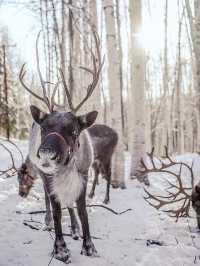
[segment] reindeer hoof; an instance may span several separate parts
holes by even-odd
[[[103,203],[107,205],[110,201],[109,199],[105,198],[103,202]]]
[[[54,248],[54,256],[56,259],[61,261],[67,264],[71,262],[71,258],[69,249],[66,246],[66,244],[63,239],[58,239],[55,241]]]
[[[59,248],[59,250],[58,250],[54,253],[54,257],[58,260],[59,260],[65,263],[66,264],[72,263],[71,262],[71,258],[69,249],[65,248],[67,247],[61,247],[63,248]]]
[[[90,241],[89,242],[83,243],[83,246],[81,251],[81,255],[96,257],[98,257],[98,254],[93,243]]]
[[[76,229],[71,229],[71,234],[73,239],[75,240],[79,240],[80,236],[80,232],[79,228],[74,228]]]
[[[92,192],[90,192],[88,196],[88,197],[92,199],[93,198],[95,194]]]

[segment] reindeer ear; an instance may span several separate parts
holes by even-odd
[[[200,194],[200,185],[198,183],[195,187],[195,191],[196,193]]]
[[[81,127],[81,130],[85,129],[91,126],[95,121],[97,117],[98,113],[97,111],[93,111],[91,112],[90,112],[84,115],[78,116],[78,120]]]
[[[44,119],[47,115],[47,114],[40,110],[40,109],[33,105],[30,106],[31,113],[33,118],[36,123],[41,124]]]

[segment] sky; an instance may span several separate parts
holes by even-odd
[[[12,44],[16,45],[16,48],[19,52],[21,60],[27,63],[28,68],[35,70],[35,42],[37,34],[40,29],[36,19],[31,12],[23,8],[20,4],[16,5],[10,4],[5,5],[3,3],[0,7],[0,24],[5,25],[8,29],[12,42]]]
[[[35,62],[35,42],[36,36],[40,29],[36,19],[31,12],[24,8],[20,4],[21,0],[18,0],[18,5],[14,5],[12,0],[5,1],[11,4],[4,4],[0,5],[0,23],[7,26],[14,44],[16,44],[24,60],[30,62]],[[141,43],[145,48],[154,52],[158,51],[162,47],[163,43],[163,37],[162,39],[163,31],[163,24],[162,26],[163,14],[162,9],[164,1],[153,0],[151,3],[151,19],[149,19],[149,16],[144,15],[144,25],[143,30],[141,34]],[[175,8],[171,8],[170,13],[169,28],[175,26],[174,19],[175,12]],[[23,2],[30,2],[30,0],[23,0]],[[173,32],[170,36],[173,37]]]
[[[13,4],[14,0],[6,0],[6,2],[11,4],[1,4],[3,2],[0,0],[0,23],[7,26],[12,40],[13,40],[13,44],[16,44],[16,48],[19,52],[22,62],[26,62],[29,69],[30,70],[36,71],[35,48],[35,42],[37,34],[40,29],[40,25],[33,13],[22,7],[19,2],[30,3],[30,0],[17,0],[18,5]],[[143,28],[140,35],[141,44],[151,57],[152,58],[158,58],[154,60],[158,62],[159,68],[160,66],[159,58],[161,53],[163,53],[164,41],[164,12],[165,0],[143,0],[144,5],[143,14]],[[174,58],[176,57],[177,35],[178,25],[177,20],[178,16],[177,7],[177,1],[173,1],[169,1],[168,24],[169,58],[169,63],[174,64]],[[123,39],[124,41],[123,49],[128,49],[127,42],[127,30],[125,29],[126,25],[124,24],[122,19],[121,23],[122,27],[122,34],[125,34]],[[125,5],[129,2],[125,0]],[[129,55],[127,52],[123,54]]]

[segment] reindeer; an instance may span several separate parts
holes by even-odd
[[[101,173],[104,179],[106,179],[107,183],[106,195],[105,196],[104,203],[108,203],[110,198],[109,193],[110,189],[111,175],[111,162],[113,153],[117,143],[118,137],[117,133],[111,128],[105,125],[96,124],[88,128],[88,132],[91,138],[94,151],[94,159],[92,165],[95,175],[92,188],[89,197],[93,197],[96,184],[98,180],[98,175]],[[27,197],[35,181],[39,176],[37,169],[30,161],[28,156],[25,161],[22,165],[18,171],[19,191],[19,195],[23,197]],[[78,223],[75,215],[71,209],[69,209],[69,212],[71,220],[71,232],[72,238],[76,240],[79,239],[80,232]],[[45,217],[45,225],[44,230],[51,230],[53,227],[51,211],[49,202],[45,192],[45,202],[47,211]]]
[[[95,175],[92,186],[89,196],[91,198],[94,196],[95,188],[98,183],[98,177],[100,173],[105,180],[106,178],[107,184],[105,198],[103,202],[106,204],[110,201],[110,193],[112,157],[117,144],[118,139],[118,135],[116,131],[106,125],[100,124],[96,124],[88,128],[88,132],[91,138],[94,152],[94,159],[92,165],[93,170]],[[26,161],[21,167],[18,171],[19,189],[19,195],[23,197],[27,197],[36,179],[39,175],[36,169],[31,163],[29,158],[27,156]]]
[[[195,186],[192,191],[191,200],[192,202],[192,206],[196,213],[197,224],[199,229],[200,229],[200,182],[198,182]]]
[[[76,227],[75,216],[73,210],[73,205],[76,201],[79,218],[81,220],[83,235],[83,243],[81,253],[88,256],[97,256],[97,251],[91,239],[89,227],[88,218],[86,207],[86,192],[89,168],[93,160],[93,150],[90,136],[87,130],[95,121],[98,113],[96,110],[83,115],[77,116],[76,113],[92,94],[98,82],[103,64],[100,53],[100,47],[98,35],[93,30],[93,35],[95,42],[96,54],[91,51],[93,65],[93,69],[85,68],[81,68],[92,74],[92,80],[87,89],[87,94],[79,104],[75,107],[73,104],[71,95],[61,69],[60,74],[68,102],[71,112],[57,111],[54,110],[55,103],[54,98],[59,82],[56,85],[50,98],[47,97],[46,87],[39,68],[38,44],[36,47],[37,64],[40,81],[43,91],[43,98],[34,92],[25,84],[24,79],[26,72],[24,69],[25,65],[22,66],[19,76],[20,81],[22,85],[26,90],[48,106],[49,113],[44,112],[37,107],[32,105],[30,108],[34,122],[30,134],[29,154],[28,155],[31,162],[37,169],[42,179],[45,191],[46,204],[48,209],[46,213],[50,213],[50,207],[52,208],[55,231],[54,254],[55,258],[66,263],[71,262],[69,250],[63,238],[61,221],[62,213],[62,206],[68,206],[73,222],[73,226]],[[37,44],[39,39],[39,34],[37,38]]]
[[[118,141],[118,136],[117,132],[113,129],[105,125],[94,125],[88,129],[89,134],[90,134],[94,150],[94,160],[92,166],[94,170],[94,175],[95,175],[90,193],[89,194],[89,198],[93,198],[95,192],[95,188],[98,182],[98,177],[100,173],[104,179],[105,178],[107,182],[107,185],[105,198],[103,202],[106,204],[110,201],[110,195],[111,173],[111,169],[112,157]]]

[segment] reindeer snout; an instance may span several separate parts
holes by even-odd
[[[50,147],[41,147],[38,151],[38,157],[40,158],[44,158],[52,160],[56,160],[58,156],[58,152],[57,152],[53,149]]]

